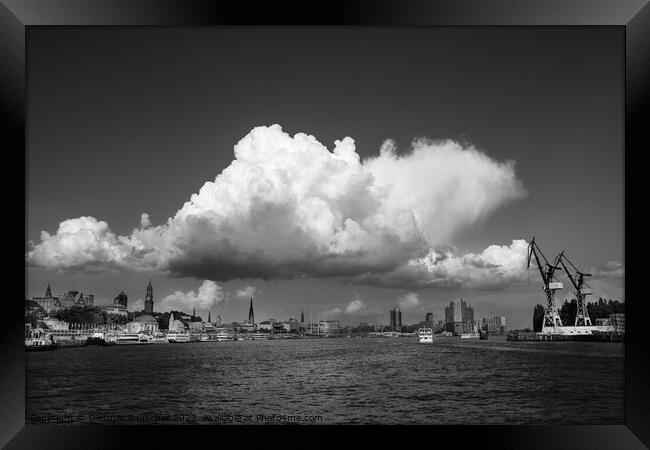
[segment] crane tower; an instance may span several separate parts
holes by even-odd
[[[529,268],[533,255],[544,284],[543,289],[546,295],[547,303],[542,328],[542,333],[548,333],[552,331],[556,331],[557,327],[562,327],[562,323],[555,301],[555,292],[563,288],[563,284],[555,277],[554,272],[558,269],[559,255],[552,266],[544,255],[533,237],[528,247],[528,257],[527,268]],[[545,261],[543,266],[540,260],[540,256]]]
[[[575,289],[575,293],[577,301],[577,311],[574,326],[591,326],[592,324],[589,315],[588,316],[586,297],[592,293],[591,289],[584,280],[584,277],[592,276],[590,274],[584,273],[578,270],[571,262],[562,251],[558,258],[568,277]],[[565,260],[574,270],[576,275],[573,275],[566,265]]]

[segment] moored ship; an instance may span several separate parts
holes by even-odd
[[[45,351],[56,350],[61,346],[57,343],[53,342],[53,341],[38,337],[30,337],[25,340],[25,351]]]
[[[419,341],[419,343],[433,343],[433,330],[430,328],[420,328],[417,333]]]
[[[169,343],[187,343],[191,341],[190,335],[189,333],[175,332],[169,332],[166,337]]]

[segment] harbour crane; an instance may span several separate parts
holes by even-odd
[[[577,300],[577,311],[574,326],[591,326],[592,324],[589,315],[588,316],[586,297],[593,292],[585,281],[583,277],[589,277],[591,274],[581,272],[566,256],[563,250],[559,256],[559,260],[567,275],[575,289],[575,293]],[[575,272],[573,275],[565,263],[565,261],[572,267]]]
[[[563,326],[555,301],[555,292],[563,288],[563,284],[559,280],[554,274],[556,270],[561,268],[558,265],[560,256],[556,257],[554,264],[550,264],[544,255],[533,237],[528,247],[527,269],[529,269],[533,255],[537,266],[544,284],[543,289],[546,295],[547,303],[542,328],[542,334]],[[540,256],[544,260],[544,264],[541,263]]]

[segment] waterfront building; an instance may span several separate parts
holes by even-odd
[[[144,307],[145,314],[149,314],[149,315],[153,313],[153,288],[151,283],[151,279],[149,279],[149,282],[146,290],[146,294],[145,298]]]
[[[63,308],[62,307],[58,297],[52,296],[51,289],[49,281],[48,283],[44,297],[34,297],[31,299],[43,308],[47,314],[51,314]]]
[[[490,333],[495,334],[502,334],[506,332],[506,320],[504,316],[493,316],[489,318],[484,318],[481,320],[481,324],[480,328]]]
[[[75,306],[94,306],[94,294],[85,294],[76,290],[72,290],[63,295],[59,300],[62,308],[69,308]]]
[[[402,321],[401,310],[400,312],[398,305],[395,309],[390,311],[390,326],[391,330],[396,331],[400,331],[402,326]]]
[[[38,319],[42,319],[43,317],[47,316],[47,312],[44,307],[42,307],[37,301],[27,299],[25,302],[25,317],[29,314],[35,315]]]
[[[426,326],[432,327],[433,323],[433,313],[431,312],[427,312],[425,318],[425,323],[429,324]]]
[[[103,306],[102,305],[101,309],[109,314],[113,314],[123,316],[127,316],[128,314],[127,308],[128,296],[122,291],[114,298],[113,305]]]
[[[186,331],[187,327],[183,321],[176,319],[175,318],[173,313],[170,314],[168,329],[169,332],[182,332]]]
[[[243,332],[254,332],[256,328],[254,324],[250,323],[242,323],[244,324],[239,324],[239,330]]]
[[[610,314],[609,319],[610,324],[613,328],[615,332],[621,333],[625,333],[625,314],[623,313],[618,313],[614,314]]]
[[[128,297],[123,290],[114,298],[114,300],[113,304],[122,306],[127,309],[128,303]]]
[[[291,317],[287,323],[289,328],[288,327],[288,331],[293,332],[297,332],[300,328],[301,324],[295,318]]]
[[[104,311],[109,314],[124,316],[128,316],[128,311],[123,306],[119,305],[110,305],[106,306],[101,306],[100,308]]]
[[[43,320],[43,321],[50,330],[59,331],[65,331],[69,330],[69,323],[66,322],[55,318],[47,318]]]
[[[338,332],[340,328],[340,321],[334,320],[320,320],[318,324],[318,329],[319,334],[326,334],[336,332]]]
[[[464,300],[459,298],[451,301],[449,305],[445,310],[446,330],[455,334],[470,333],[475,331],[474,316],[474,310],[466,304]]]
[[[273,331],[273,327],[274,325],[272,322],[268,321],[263,321],[258,324],[258,329],[261,331]]]
[[[203,330],[203,323],[198,321],[190,321],[188,324],[188,328],[193,332],[199,332]]]
[[[144,314],[139,316],[138,316],[131,322],[127,323],[127,329],[128,333],[142,333],[153,334],[159,332],[159,325],[156,319],[152,316],[148,314]]]

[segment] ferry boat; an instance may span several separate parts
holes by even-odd
[[[124,333],[122,334],[118,334],[116,338],[116,343],[119,345],[123,345],[140,344],[141,335],[137,333]]]
[[[158,344],[162,344],[162,343],[166,344],[170,342],[169,341],[167,337],[162,333],[158,332],[153,335],[151,339],[151,343]]]
[[[56,350],[61,346],[59,344],[50,340],[45,339],[41,337],[30,337],[25,340],[25,351],[45,351]]]
[[[433,330],[430,328],[419,328],[417,334],[419,339],[419,343],[433,343]]]
[[[148,334],[140,334],[139,336],[139,340],[138,342],[142,344],[148,344],[153,343],[153,336],[152,336]]]
[[[269,338],[269,334],[267,333],[256,332],[251,335],[251,339],[256,340],[266,340]]]
[[[87,338],[86,345],[89,346],[107,346],[116,345],[116,341],[108,341],[105,333],[100,332],[96,332],[91,336]]]
[[[463,333],[460,335],[461,339],[479,339],[480,337],[479,333],[475,331],[476,332],[468,333]]]
[[[186,343],[190,342],[190,334],[188,333],[184,333],[172,332],[167,334],[167,338],[169,343]]]
[[[201,342],[205,342],[209,341],[209,336],[206,334],[202,334],[199,339]]]
[[[215,339],[219,342],[223,341],[232,340],[232,336],[228,334],[225,330],[221,330],[215,335]]]

